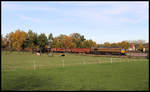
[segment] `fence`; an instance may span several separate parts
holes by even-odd
[[[53,61],[47,62],[45,64],[35,60],[29,61],[31,62],[27,65],[28,64],[21,66],[14,66],[6,65],[2,66],[2,71],[8,71],[12,70],[13,72],[13,70],[22,69],[31,69],[36,70],[43,69],[56,68],[60,68],[60,67],[62,68],[70,66],[86,65],[91,64],[101,64],[110,63],[108,64],[116,63],[129,62],[127,63],[137,61],[143,61],[142,59],[138,59],[124,58],[99,58],[94,60],[92,59],[83,59],[78,61],[74,60],[72,61],[61,59],[60,61],[54,62]]]

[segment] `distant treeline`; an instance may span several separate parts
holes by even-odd
[[[27,48],[33,48],[31,49],[38,48],[41,50],[39,51],[43,51],[44,49],[49,47],[49,42],[51,42],[51,48],[83,48],[100,47],[100,46],[107,47],[120,47],[126,49],[128,49],[131,43],[132,43],[136,44],[138,49],[141,50],[143,49],[145,42],[144,40],[134,41],[124,41],[116,43],[112,43],[106,42],[103,44],[98,44],[94,41],[90,39],[91,40],[88,40],[82,35],[78,33],[73,33],[69,35],[61,34],[59,36],[53,37],[53,35],[51,32],[48,36],[48,37],[43,33],[39,34],[39,35],[31,30],[30,30],[27,32],[18,29],[14,32],[9,33],[4,37],[3,38],[1,34],[1,48],[4,48],[8,50],[15,50],[19,51],[23,50]],[[148,49],[148,42],[146,46]]]

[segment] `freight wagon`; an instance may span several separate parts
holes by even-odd
[[[84,53],[89,54],[90,53],[90,49],[88,48],[72,48],[71,51],[73,53]]]

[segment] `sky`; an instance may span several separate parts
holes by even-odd
[[[63,1],[65,2],[57,1],[48,1],[43,2],[41,1],[12,1],[14,2],[6,1],[2,1],[1,12],[1,17],[2,21],[1,24],[2,28],[1,29],[1,33],[3,36],[18,29],[22,30],[26,32],[30,29],[34,32],[39,33],[37,34],[44,33],[48,36],[50,32],[51,33],[52,33],[54,37],[59,35],[62,34],[69,35],[72,33],[79,33],[84,36],[87,40],[91,39],[95,41],[100,44],[104,43],[105,42],[119,42],[125,40],[144,40],[149,43],[149,10],[148,12],[149,8],[148,2],[135,1],[129,2],[123,2],[111,1],[107,2],[97,1],[93,2],[87,1],[82,2],[80,1],[76,2],[70,1],[71,2]]]

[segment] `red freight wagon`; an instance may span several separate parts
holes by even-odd
[[[52,53],[53,52],[56,52],[57,51],[56,48],[51,48]]]
[[[32,49],[33,48],[25,48],[25,51],[30,51],[31,53]]]
[[[65,49],[63,48],[56,48],[56,51],[59,52],[65,52]]]
[[[66,52],[71,52],[71,49],[67,48],[66,47]]]

